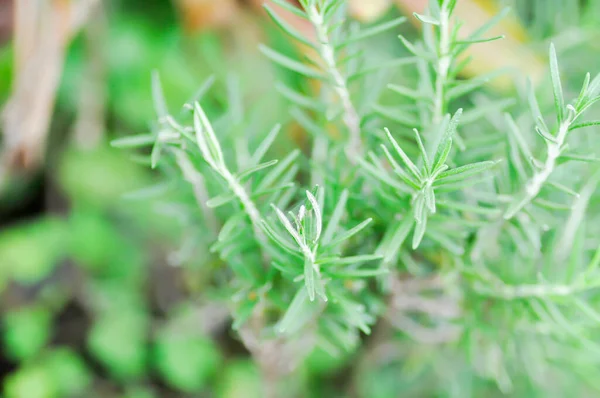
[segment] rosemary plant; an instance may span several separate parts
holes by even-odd
[[[233,326],[262,367],[267,383],[274,383],[297,365],[317,346],[332,355],[360,350],[361,343],[379,319],[378,327],[398,329],[403,337],[385,334],[375,343],[403,347],[398,362],[408,361],[430,343],[437,344],[440,363],[448,359],[457,364],[442,370],[444,381],[467,373],[470,383],[462,384],[454,396],[467,396],[478,380],[493,380],[502,392],[523,391],[522,385],[565,392],[575,376],[590,388],[600,388],[593,371],[600,361],[598,295],[600,284],[600,246],[594,202],[600,175],[595,156],[585,151],[584,131],[594,129],[600,122],[586,119],[586,113],[600,98],[600,75],[586,75],[578,95],[571,100],[563,88],[556,51],[550,44],[549,67],[554,109],[539,105],[535,88],[529,85],[527,95],[492,99],[483,95],[485,83],[503,71],[464,79],[459,76],[469,61],[469,47],[503,38],[485,36],[507,11],[465,36],[453,15],[457,0],[432,0],[427,14],[413,14],[422,26],[422,40],[415,43],[400,35],[401,44],[413,55],[373,67],[367,64],[363,43],[374,36],[394,31],[406,18],[398,18],[365,28],[347,22],[345,0],[301,0],[298,8],[282,0],[273,0],[264,7],[281,30],[306,50],[299,60],[265,45],[260,50],[275,63],[307,82],[317,80],[319,85],[292,87],[279,81],[276,87],[290,105],[290,114],[314,142],[311,152],[295,149],[283,155],[273,148],[287,127],[279,125],[260,137],[234,134],[232,124],[238,99],[221,115],[205,112],[202,99],[212,83],[209,79],[195,102],[186,105],[180,119],[168,114],[157,77],[154,81],[155,101],[159,119],[154,133],[115,140],[114,146],[129,147],[152,144],[152,166],[162,168],[172,181],[187,180],[199,207],[188,215],[204,233],[206,267],[212,267],[216,298],[230,306]],[[363,103],[363,99],[383,96],[370,82],[391,76],[381,71],[400,68],[400,73],[417,73],[416,83],[387,84],[402,106]],[[282,11],[310,25],[314,34],[305,36],[282,16]],[[248,154],[232,168],[239,153]]]

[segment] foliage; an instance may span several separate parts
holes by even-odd
[[[531,14],[530,33],[548,49],[548,75],[538,87],[515,71],[496,70],[469,77],[464,74],[472,46],[491,48],[504,37],[487,34],[508,11],[468,32],[454,14],[461,0],[431,0],[426,11],[405,17],[393,11],[371,26],[350,21],[345,0],[300,0],[298,8],[283,0],[272,0],[263,6],[272,23],[258,48],[243,48],[242,62],[231,63],[223,39],[210,32],[196,37],[197,53],[178,51],[179,30],[164,36],[143,22],[118,19],[110,33],[116,40],[110,56],[110,108],[122,125],[142,129],[152,109],[157,116],[147,133],[122,135],[96,151],[65,151],[57,173],[57,186],[70,199],[68,217],[45,217],[1,232],[0,238],[0,285],[9,293],[15,284],[35,290],[35,300],[9,308],[2,315],[4,352],[17,367],[4,381],[5,397],[50,398],[81,396],[101,379],[110,380],[110,392],[94,389],[95,396],[151,397],[212,395],[225,398],[264,396],[565,396],[593,396],[598,393],[600,259],[597,138],[600,92],[599,63],[572,61],[593,46],[591,42],[569,50],[556,34],[585,20],[584,10],[596,8],[598,1],[570,7],[556,1],[514,5],[521,18]],[[63,342],[54,323],[74,301],[82,308],[85,320],[77,348]],[[515,81],[514,91],[491,92],[485,84],[506,73]],[[77,82],[66,81],[59,106],[70,111],[76,106],[68,96]],[[552,10],[569,9],[563,26],[547,19],[546,5]],[[66,67],[72,74],[80,68],[78,48]],[[207,60],[197,70],[190,66],[193,54]],[[594,33],[593,20],[580,29]],[[593,72],[574,77],[584,66]]]

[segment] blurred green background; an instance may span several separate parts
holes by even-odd
[[[3,163],[0,184],[0,378],[5,398],[113,397],[132,398],[171,397],[261,397],[260,375],[243,346],[233,337],[226,311],[208,285],[210,270],[205,265],[206,247],[182,204],[191,203],[190,197],[164,186],[154,186],[157,177],[143,160],[108,146],[110,139],[147,131],[155,117],[150,83],[153,70],[159,73],[170,109],[175,115],[211,75],[215,84],[204,101],[208,111],[226,109],[236,90],[241,93],[245,110],[244,129],[266,131],[276,122],[288,122],[286,106],[272,86],[276,77],[295,85],[302,84],[274,67],[256,50],[259,42],[268,41],[283,52],[298,52],[276,30],[253,1],[220,1],[117,0],[91,3],[90,17],[69,38],[56,59],[63,60],[47,127],[47,140],[39,143],[44,159],[23,166],[19,160]],[[600,67],[597,36],[600,19],[600,1],[553,0],[499,1],[500,5],[512,5],[529,36],[528,51],[545,51],[547,39],[556,40],[567,76],[579,77]],[[425,349],[419,362],[356,373],[352,355],[334,360],[321,352],[312,353],[296,379],[303,396],[327,397],[340,396],[389,397],[405,392],[405,396],[437,396],[421,390],[420,368],[433,353]],[[18,44],[14,39],[18,21],[10,21],[17,1],[0,0],[0,103],[7,105],[16,85]],[[371,51],[371,61],[402,55],[404,50],[394,36],[380,38]],[[37,99],[35,89],[19,102],[30,118],[39,116],[27,101]],[[286,146],[303,144],[303,133],[289,127]],[[397,386],[395,372],[413,372],[413,385]],[[66,0],[46,1],[48,7],[77,7]],[[148,186],[166,190],[160,201],[152,199]],[[52,66],[52,53],[38,67],[38,75]],[[10,147],[6,123],[2,125],[5,156]],[[419,34],[409,25],[401,27],[410,38]],[[396,7],[382,13],[384,19],[401,12]],[[433,383],[443,386],[448,382],[440,379]]]

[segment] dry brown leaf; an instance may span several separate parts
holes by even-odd
[[[176,4],[185,29],[187,32],[196,32],[204,30],[227,26],[231,25],[235,18],[239,10],[239,6],[235,0],[176,0]]]

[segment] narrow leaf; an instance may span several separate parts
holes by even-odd
[[[310,301],[314,301],[315,297],[316,285],[317,280],[316,272],[314,264],[306,257],[304,267],[304,276],[306,289],[309,297]]]
[[[416,223],[416,225],[413,237],[412,245],[412,249],[415,250],[418,248],[424,236],[427,224],[427,217],[425,214],[424,216],[421,221],[421,222]]]
[[[169,114],[161,83],[160,78],[158,71],[154,70],[151,76],[151,85],[153,102],[156,114],[161,122]]]
[[[561,83],[560,79],[560,75],[555,47],[552,42],[550,45],[549,57],[550,55],[550,68],[554,97],[555,106],[557,115],[557,120],[560,125],[564,119],[564,103],[563,92]]]
[[[390,21],[376,25],[376,26],[363,30],[351,36],[340,43],[336,48],[343,48],[349,44],[364,40],[371,37],[387,31],[392,29],[400,25],[406,21],[406,17],[401,17]]]
[[[429,98],[429,96],[421,92],[399,85],[393,84],[389,84],[388,87],[391,90],[405,97],[416,101]]]
[[[347,231],[341,234],[332,240],[329,246],[335,246],[349,239],[361,231],[372,222],[372,218],[369,218]]]
[[[308,293],[306,289],[303,288],[298,290],[281,321],[278,323],[277,328],[280,333],[287,333],[292,334],[299,330],[312,318],[317,306],[311,304],[310,300],[308,298]]]
[[[286,0],[271,0],[272,2],[280,7],[293,14],[303,19],[307,19],[307,15],[306,14],[302,9],[295,6],[291,3]]]
[[[270,161],[253,166],[244,171],[239,174],[238,173],[237,179],[241,181],[245,180],[246,179],[252,175],[252,174],[264,169],[272,166],[278,163],[278,160],[275,159]]]
[[[151,134],[142,134],[138,135],[127,136],[110,141],[110,145],[113,147],[118,148],[133,148],[149,146],[154,144],[157,139],[155,135]]]
[[[327,274],[328,274],[334,277],[343,278],[360,278],[375,277],[383,275],[389,274],[389,270],[385,268],[380,268],[378,269],[374,269],[364,270],[360,269],[356,270],[332,271],[327,270]]]
[[[499,162],[496,161],[483,161],[458,167],[458,168],[451,169],[441,173],[434,183],[434,185],[442,185],[446,183],[461,181],[491,168]]]
[[[301,248],[305,247],[304,243],[297,231],[292,225],[289,220],[281,210],[275,206],[271,205],[275,211],[280,221],[287,231],[291,235],[298,245]]]
[[[404,126],[412,128],[416,127],[420,125],[419,121],[412,115],[405,112],[392,110],[393,109],[376,104],[372,106],[372,107],[375,112],[380,115]]]
[[[317,263],[324,265],[340,265],[357,264],[361,264],[366,262],[378,260],[382,259],[382,256],[378,254],[372,254],[370,255],[359,255],[350,257],[334,258],[324,260],[322,263],[320,261]]]
[[[207,161],[214,167],[220,168],[224,167],[224,157],[219,143],[211,125],[204,111],[197,101],[194,106],[194,127],[199,148]]]
[[[490,38],[474,39],[468,40],[470,39],[464,40],[459,40],[454,42],[455,44],[460,45],[470,45],[474,44],[483,43],[499,40],[505,38],[505,35],[498,35],[500,36],[495,36]]]
[[[415,164],[411,160],[401,148],[397,142],[390,133],[389,129],[385,128],[385,131],[388,138],[395,150],[411,173],[418,181],[422,180],[422,175]]]
[[[314,48],[314,44],[299,32],[283,18],[278,15],[270,6],[265,3],[263,6],[269,15],[276,24],[285,32],[293,38],[300,42]]]
[[[387,264],[391,262],[393,258],[397,255],[403,243],[411,230],[414,223],[413,218],[409,216],[405,216],[401,221],[396,224],[395,230],[389,242],[385,247],[382,254],[384,258],[383,261]]]
[[[316,242],[318,241],[321,235],[322,229],[322,217],[321,210],[319,204],[316,199],[310,191],[306,190],[306,195],[312,206],[312,209],[315,215],[316,231],[316,236],[314,240]]]
[[[422,15],[415,12],[413,12],[413,16],[420,21],[420,22],[429,24],[439,26],[440,22],[439,20],[431,16],[426,15]]]
[[[285,68],[300,74],[309,78],[321,79],[322,80],[326,79],[326,76],[321,72],[309,67],[302,63],[278,52],[266,46],[261,44],[259,47],[260,51],[274,62]]]
[[[251,158],[251,164],[255,165],[259,163],[267,152],[278,135],[281,129],[281,125],[277,123],[273,128],[267,135],[263,141],[261,142]]]
[[[322,240],[322,244],[326,246],[330,243],[332,239],[334,234],[338,228],[342,217],[344,213],[349,193],[347,189],[344,189],[335,207],[331,217],[324,232]]]
[[[581,128],[592,126],[600,126],[600,120],[594,120],[596,121],[580,122],[582,123],[572,124],[569,128],[569,130],[575,130]]]
[[[275,86],[278,92],[291,102],[296,105],[300,107],[309,109],[314,110],[320,110],[324,109],[324,104],[321,102],[313,98],[300,93],[290,88],[286,85],[278,81]]]

